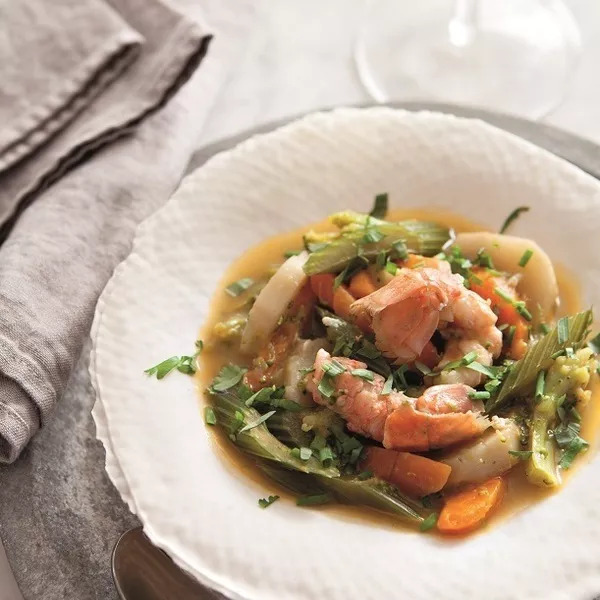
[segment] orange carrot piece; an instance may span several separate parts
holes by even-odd
[[[321,273],[310,277],[310,284],[312,289],[321,303],[331,307],[333,306],[334,284],[335,276],[330,273]]]
[[[368,271],[362,270],[352,277],[348,286],[351,294],[357,299],[362,298],[372,293],[377,289]]]
[[[489,299],[492,307],[498,315],[498,325],[506,324],[511,326],[515,326],[515,331],[509,352],[509,356],[516,360],[520,359],[524,355],[527,348],[527,341],[529,338],[529,327],[526,320],[519,313],[513,303],[509,302],[498,295],[495,290],[499,283],[497,279],[485,269],[478,269],[474,268],[473,272],[483,283],[477,283],[471,280],[470,289],[485,299]]]
[[[361,467],[369,469],[378,477],[395,485],[403,492],[414,497],[422,497],[441,490],[448,480],[451,470],[449,465],[412,453],[395,451],[377,447],[370,447],[367,451],[367,456]]]
[[[423,267],[438,268],[439,264],[438,258],[437,259],[416,254],[409,254],[407,258],[402,261],[398,261],[399,266],[409,268]]]
[[[340,285],[333,293],[333,309],[336,314],[344,319],[350,320],[350,306],[355,300],[354,296],[350,293],[345,285]]]
[[[485,482],[457,493],[447,498],[444,506],[440,513],[437,523],[437,527],[442,533],[453,534],[459,534],[466,533],[480,526],[501,501],[506,487],[504,480],[500,477],[495,477]]]

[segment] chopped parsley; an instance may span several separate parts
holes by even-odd
[[[279,499],[280,499],[280,496],[276,495],[271,495],[267,497],[269,498],[262,498],[258,500],[258,505],[263,509],[267,508],[269,506]]]
[[[175,369],[184,374],[193,375],[196,371],[195,360],[203,350],[203,344],[202,340],[195,341],[196,351],[192,356],[173,356],[150,368],[143,371],[150,376],[155,375],[158,380],[162,379],[168,374]]]
[[[214,379],[210,388],[208,389],[218,392],[222,392],[234,387],[240,382],[247,369],[238,366],[233,364],[223,366],[218,374]]]
[[[254,284],[254,279],[248,278],[242,278],[232,283],[225,288],[225,292],[232,297],[236,297],[240,295]]]
[[[588,449],[589,445],[587,441],[580,437],[580,424],[576,420],[569,423],[562,423],[553,430],[554,438],[557,444],[564,451],[558,465],[565,470],[569,469],[578,454]]]
[[[533,250],[529,249],[527,249],[523,254],[520,259],[519,262],[519,266],[521,267],[525,267],[531,258],[533,254]]]
[[[375,196],[374,203],[369,215],[376,218],[383,219],[386,217],[388,210],[388,193],[382,193]]]
[[[500,229],[499,234],[503,234],[510,226],[521,214],[530,210],[530,207],[524,206],[517,208],[513,210],[505,220]]]

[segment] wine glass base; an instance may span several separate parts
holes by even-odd
[[[436,101],[481,107],[538,119],[557,107],[564,97],[573,68],[574,52],[567,39],[560,19],[553,19],[552,13],[541,4],[532,12],[520,14],[516,8],[503,19],[482,21],[471,39],[466,40],[456,36],[444,14],[409,28],[402,24],[396,3],[392,0],[374,2],[357,40],[355,55],[359,76],[367,90],[377,102],[403,99]]]

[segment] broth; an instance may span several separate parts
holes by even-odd
[[[211,340],[213,326],[240,307],[240,300],[223,293],[223,289],[230,283],[244,277],[261,278],[268,272],[269,268],[282,262],[286,250],[302,248],[302,234],[311,229],[318,231],[331,231],[336,230],[327,220],[294,231],[274,236],[249,249],[226,270],[211,303],[209,316],[199,336],[203,341]],[[257,498],[275,492],[284,498],[291,495],[262,473],[255,465],[252,459],[236,448],[220,428],[209,428],[215,450],[223,460],[224,465],[237,474],[241,471],[257,485]],[[562,488],[547,489],[531,485],[526,478],[524,464],[519,464],[504,476],[507,483],[507,492],[503,501],[491,520],[493,524],[554,493]],[[591,382],[592,398],[582,413],[581,436],[590,443],[590,448],[584,455],[579,456],[570,470],[562,473],[563,481],[569,479],[579,466],[590,460],[596,449],[596,436],[600,423],[600,383],[595,375]],[[224,345],[205,344],[196,377],[199,391],[201,395],[222,366],[229,362],[240,364],[247,363],[247,357]],[[391,210],[388,218],[392,220],[417,219],[434,221],[453,228],[458,232],[479,231],[487,229],[460,216],[448,212],[436,210],[415,209],[411,210]],[[380,513],[367,507],[358,507],[333,504],[311,508],[330,512],[344,519],[369,519],[388,527],[413,529],[394,517]],[[580,289],[576,279],[563,267],[555,264],[560,296],[559,316],[575,313],[582,309]],[[477,531],[484,531],[489,524]]]

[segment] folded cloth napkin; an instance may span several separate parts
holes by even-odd
[[[0,4],[0,172],[0,222],[5,224],[0,236],[4,237],[18,214],[33,197],[94,149],[126,133],[144,117],[161,106],[187,79],[206,51],[210,38],[205,27],[158,0],[88,0],[20,0]]]
[[[201,12],[217,33],[209,54],[187,84],[160,110],[140,124],[132,135],[112,143],[62,177],[25,209],[0,250],[0,462],[14,461],[30,438],[48,418],[57,399],[63,391],[90,327],[97,298],[117,263],[128,253],[136,225],[167,200],[181,178],[191,154],[197,146],[202,126],[232,63],[239,54],[254,15],[253,0],[237,0],[235,5],[216,0],[191,0],[186,7],[181,0],[178,6]],[[102,101],[106,113],[116,122],[132,118],[135,93],[148,91],[148,78],[158,85],[176,45],[190,41],[181,34],[194,29],[190,23],[168,21],[178,40],[163,41],[169,37],[159,27],[165,7],[157,8],[156,0],[112,0],[114,6],[144,36],[145,44],[139,59],[111,87],[119,85],[122,93],[129,97],[125,106],[114,97],[115,108],[111,109],[102,93],[92,105]],[[152,71],[142,75],[145,49],[152,45]],[[163,56],[158,45],[150,43],[154,29],[159,29],[167,55]],[[95,132],[103,113],[96,107],[93,114]],[[125,83],[132,77],[136,83],[129,90]],[[152,23],[152,28],[144,28],[147,19]],[[86,110],[78,118],[85,118]]]

